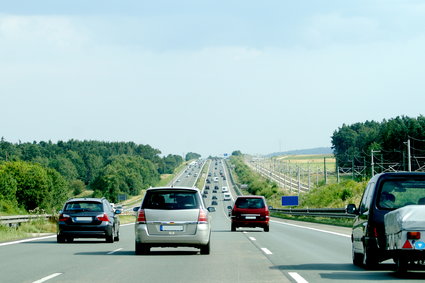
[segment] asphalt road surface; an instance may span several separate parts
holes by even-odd
[[[273,219],[268,234],[261,229],[246,228],[231,232],[227,206],[232,205],[232,201],[223,201],[221,190],[214,194],[210,188],[208,195],[204,200],[207,206],[211,206],[212,196],[217,196],[216,212],[212,213],[212,222],[211,255],[200,255],[197,248],[152,248],[150,255],[136,256],[134,249],[134,225],[121,225],[120,242],[108,243],[100,239],[76,239],[74,243],[57,244],[55,235],[29,241],[0,244],[0,282],[336,282],[392,282],[396,281],[423,282],[425,278],[425,270],[410,271],[404,278],[398,277],[393,270],[394,264],[388,261],[376,270],[366,270],[352,265],[351,256],[350,229],[330,226]],[[227,172],[221,161],[205,164],[212,177],[220,177],[217,183],[211,183],[210,187],[216,185],[229,187]],[[195,173],[200,174],[201,168],[190,168],[179,177],[178,186],[193,186],[197,177],[190,177]],[[219,175],[222,169],[225,179]]]

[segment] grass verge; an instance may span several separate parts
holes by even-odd
[[[295,216],[274,212],[272,212],[270,216],[274,217],[291,220],[292,220],[315,223],[331,225],[345,227],[352,227],[353,225],[353,219],[345,218],[331,218],[321,217]]]

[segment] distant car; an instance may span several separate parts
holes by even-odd
[[[217,193],[217,190],[213,190],[213,193]]]
[[[212,200],[211,205],[218,205],[217,201],[213,201]]]
[[[231,212],[231,231],[236,231],[236,228],[241,227],[259,227],[263,228],[265,232],[269,232],[269,216],[270,214],[266,202],[265,198],[262,196],[238,196],[235,201],[234,205]]]
[[[209,190],[210,189],[209,185],[206,185],[205,188],[205,190]]]
[[[135,250],[136,254],[145,254],[149,253],[151,247],[171,247],[186,246],[199,248],[201,254],[210,254],[210,241],[211,229],[209,216],[209,212],[215,211],[214,207],[205,208],[200,192],[197,188],[181,187],[163,187],[161,188],[151,188],[147,190],[138,213],[137,219],[135,225]]]
[[[216,184],[214,187],[214,190],[219,190],[219,188]]]
[[[122,211],[118,209],[114,210],[109,202],[104,198],[75,198],[67,200],[59,216],[57,224],[57,243],[72,242],[76,238],[105,238],[107,242],[112,243],[115,241],[119,241],[119,231],[120,223],[118,215]]]
[[[229,191],[227,187],[222,187],[222,192],[225,193]]]
[[[230,201],[231,199],[231,194],[229,193],[224,193],[223,196],[223,200],[226,201]]]
[[[217,197],[215,196],[212,197],[213,200],[217,200]]]

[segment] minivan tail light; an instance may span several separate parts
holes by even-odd
[[[140,223],[145,224],[146,222],[145,212],[144,209],[139,209],[138,213],[137,222]]]
[[[70,216],[66,214],[60,214],[59,216],[59,220],[60,222],[64,222],[68,220],[69,218],[70,220]]]
[[[198,224],[207,224],[208,222],[208,216],[206,212],[202,209],[200,209],[199,212],[198,220]]]
[[[100,221],[104,221],[109,222],[109,219],[106,213],[102,214],[95,217]]]

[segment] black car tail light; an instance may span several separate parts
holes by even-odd
[[[59,220],[60,222],[64,222],[70,219],[70,216],[67,214],[63,214],[63,213],[59,215]]]
[[[100,221],[101,221],[109,222],[109,219],[106,213],[102,214],[95,217]]]

